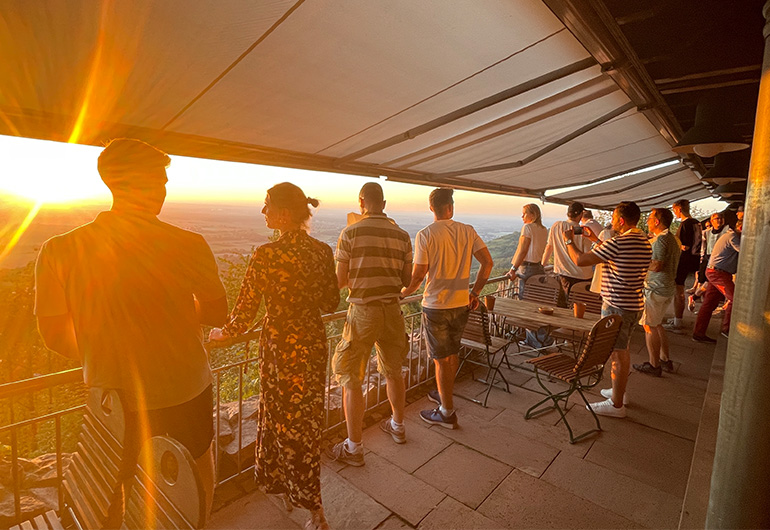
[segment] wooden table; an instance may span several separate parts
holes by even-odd
[[[543,327],[548,327],[552,329],[558,328],[581,333],[588,333],[600,318],[598,315],[586,313],[583,318],[576,318],[571,309],[553,307],[554,311],[552,315],[543,314],[537,310],[544,304],[528,301],[509,298],[495,297],[493,314],[503,316],[512,325],[530,329],[537,329]]]

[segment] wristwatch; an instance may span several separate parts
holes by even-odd
[[[574,243],[572,239],[566,239],[565,241],[565,245],[570,245]]]

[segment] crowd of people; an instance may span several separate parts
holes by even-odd
[[[142,441],[155,434],[171,435],[187,447],[199,467],[210,511],[215,480],[213,458],[212,379],[200,327],[211,324],[210,341],[225,343],[251,327],[264,303],[259,361],[260,397],[255,479],[264,492],[280,496],[288,509],[296,505],[310,510],[306,528],[328,529],[321,498],[320,467],[327,351],[322,314],[337,309],[341,287],[349,288],[349,306],[342,336],[332,358],[331,368],[342,389],[347,438],[327,450],[328,457],[357,467],[365,464],[362,440],[364,405],[362,384],[373,346],[379,371],[384,376],[392,414],[379,427],[398,444],[406,442],[404,364],[408,351],[408,338],[400,302],[424,284],[422,333],[436,372],[436,389],[427,394],[436,407],[419,412],[423,422],[449,429],[459,427],[453,394],[463,331],[494,266],[490,252],[472,226],[455,221],[452,189],[433,189],[428,200],[435,221],[417,233],[413,247],[409,235],[384,213],[386,201],[380,184],[366,183],[359,192],[360,215],[341,232],[335,251],[307,234],[307,224],[316,201],[290,182],[269,188],[263,210],[267,227],[280,231],[280,238],[257,248],[251,256],[238,297],[230,313],[213,254],[202,237],[158,220],[165,199],[166,169],[171,161],[165,153],[139,140],[119,139],[108,144],[99,156],[98,171],[113,194],[113,207],[92,222],[44,243],[36,265],[36,316],[47,347],[82,362],[87,385],[119,390],[126,409],[126,454],[120,473],[124,487],[117,493],[105,527],[119,527],[124,498]],[[689,216],[688,201],[677,201],[673,210],[653,208],[646,223],[650,237],[638,227],[641,211],[634,202],[621,202],[613,211],[611,225],[604,229],[580,203],[569,204],[566,220],[545,228],[538,205],[523,206],[523,227],[510,273],[524,293],[528,277],[544,273],[551,256],[560,287],[558,304],[566,306],[571,285],[589,279],[603,300],[602,315],[619,314],[623,324],[612,355],[612,388],[601,391],[606,400],[588,405],[598,414],[624,418],[630,360],[629,341],[636,324],[643,324],[650,360],[633,368],[654,376],[673,369],[662,318],[672,300],[676,301],[674,326],[681,329],[685,278],[706,260],[700,282],[703,301],[692,339],[712,343],[705,333],[711,313],[723,297],[728,299],[722,331],[727,334],[741,224],[724,230],[718,219],[701,235],[700,224]],[[675,214],[682,222],[676,236],[669,232]],[[481,264],[474,281],[470,282],[473,259]]]

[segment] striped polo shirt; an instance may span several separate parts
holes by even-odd
[[[617,308],[629,311],[642,311],[644,306],[643,286],[652,256],[652,249],[647,237],[641,230],[634,228],[609,240],[591,251],[606,263],[603,269],[601,291],[603,301]]]
[[[401,275],[405,265],[412,265],[412,249],[410,235],[384,214],[367,214],[363,219],[347,227],[340,233],[335,256],[338,262],[349,263],[349,283],[350,293],[347,299],[348,303],[365,304],[380,300],[397,299],[403,286]]]

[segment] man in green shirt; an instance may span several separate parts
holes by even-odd
[[[634,364],[633,368],[639,372],[660,377],[663,369],[669,372],[673,371],[673,364],[669,357],[669,347],[666,331],[662,325],[664,316],[676,293],[675,279],[681,253],[680,243],[676,237],[670,233],[669,228],[673,220],[673,212],[664,208],[653,208],[649,216],[647,222],[649,232],[654,236],[652,243],[652,259],[645,282],[645,292],[644,309],[640,323],[644,328],[649,361],[641,364]]]

